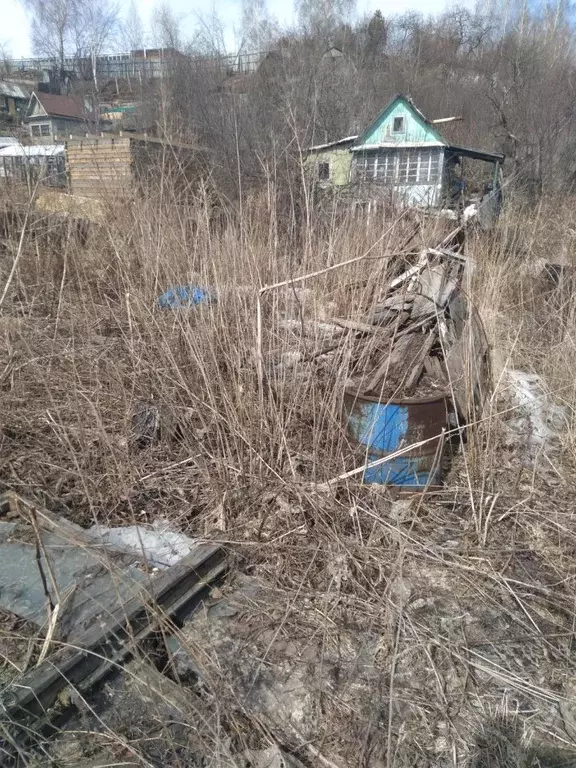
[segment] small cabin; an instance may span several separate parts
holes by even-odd
[[[85,134],[94,124],[94,116],[85,106],[81,100],[73,97],[33,92],[31,96],[25,121],[28,127],[30,136],[33,140],[53,143],[60,137],[75,134]]]
[[[134,134],[127,135],[92,137],[68,140],[66,150],[69,185],[71,194],[86,197],[105,199],[130,196],[142,188],[150,188],[160,183],[162,179],[173,179],[181,187],[194,188],[194,182],[204,174],[207,162],[206,152],[198,148],[157,138]]]
[[[25,117],[30,98],[30,94],[27,90],[17,83],[0,80],[0,123],[17,124]]]
[[[309,148],[306,162],[315,184],[321,188],[334,187],[347,190],[356,201],[390,200],[411,207],[434,208],[453,207],[464,200],[467,190],[467,182],[464,167],[465,161],[477,161],[484,164],[484,189],[494,195],[500,195],[503,155],[453,145],[443,137],[438,127],[443,121],[434,122],[427,119],[407,96],[397,95],[361,134],[337,141]]]

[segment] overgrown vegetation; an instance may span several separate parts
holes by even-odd
[[[496,233],[469,232],[467,252],[475,264],[470,293],[485,323],[492,347],[494,394],[457,455],[441,491],[398,501],[387,489],[348,481],[326,488],[322,483],[355,465],[342,422],[342,401],[347,372],[345,340],[334,357],[313,357],[327,342],[319,322],[334,316],[358,317],[390,274],[412,258],[409,254],[442,238],[439,223],[423,222],[415,240],[403,248],[419,214],[390,214],[382,221],[287,222],[278,218],[273,199],[264,193],[243,198],[243,211],[216,229],[203,214],[205,199],[187,207],[146,199],[111,210],[81,246],[70,233],[49,231],[49,220],[23,218],[3,236],[2,287],[17,263],[1,307],[2,489],[16,490],[79,523],[144,524],[162,517],[190,535],[224,540],[235,555],[237,567],[265,585],[265,596],[252,597],[224,635],[236,644],[226,650],[211,623],[180,638],[208,672],[200,685],[184,677],[176,687],[144,661],[129,668],[130,690],[111,698],[95,720],[88,707],[74,730],[23,764],[83,765],[124,762],[135,765],[237,765],[241,751],[277,743],[309,765],[424,766],[570,766],[576,761],[573,706],[574,544],[572,491],[574,475],[574,296],[563,284],[553,290],[541,273],[544,261],[571,254],[574,225],[572,202],[550,199],[534,209],[510,201]],[[259,680],[309,678],[301,725],[288,727],[284,709],[265,717],[246,691]],[[159,311],[155,297],[168,286],[188,282],[208,286],[219,302],[182,311]],[[256,299],[258,288],[364,255],[357,263],[262,297],[264,378],[258,378]],[[513,368],[541,376],[542,435],[514,392]],[[132,414],[142,403],[159,408],[160,436],[148,444],[136,438]],[[30,642],[30,631],[6,622],[5,667],[21,664]]]
[[[147,657],[142,647],[117,681],[78,707],[79,714],[58,738],[19,750],[21,765],[249,766],[247,751],[277,746],[307,767],[426,768],[556,768],[576,765],[576,666],[574,662],[576,535],[573,511],[576,447],[574,245],[576,226],[573,197],[574,38],[569,11],[562,6],[469,12],[457,7],[431,20],[412,14],[350,21],[350,2],[333,3],[329,14],[310,0],[300,3],[299,29],[282,33],[254,7],[245,14],[248,39],[272,51],[255,74],[226,76],[207,54],[222,52],[221,27],[205,20],[187,47],[168,8],[157,11],[159,42],[188,51],[158,87],[143,83],[138,98],[161,135],[196,141],[212,150],[210,178],[183,202],[171,180],[159,172],[154,193],[93,207],[88,237],[65,217],[46,216],[27,191],[3,187],[0,216],[0,491],[12,490],[79,524],[144,525],[164,518],[175,530],[225,543],[235,568],[195,619],[173,633],[195,663]],[[467,230],[467,290],[483,321],[491,346],[493,391],[477,421],[458,438],[443,488],[407,498],[353,478],[327,484],[359,461],[346,436],[342,407],[350,359],[350,335],[335,336],[331,318],[360,319],[390,277],[412,263],[421,247],[438,244],[453,224],[412,211],[382,211],[368,221],[341,210],[331,216],[316,211],[302,174],[302,150],[312,143],[356,133],[396,91],[409,92],[429,118],[459,115],[451,140],[507,153],[505,207],[495,231]],[[0,620],[0,680],[4,685],[37,662],[42,642],[34,628],[2,613]],[[156,299],[169,285],[203,285],[218,301],[179,310],[160,310]],[[136,414],[150,412],[159,427],[143,435]],[[139,45],[143,34],[133,7],[129,45]],[[550,277],[544,269],[549,262],[564,266]],[[302,283],[292,278],[318,271],[323,273]],[[0,715],[0,750],[8,727]],[[332,44],[345,56],[323,57]],[[262,286],[288,284],[259,295]]]

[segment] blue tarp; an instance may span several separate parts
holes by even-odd
[[[188,285],[176,286],[170,288],[157,298],[158,306],[163,309],[171,309],[186,308],[195,305],[212,303],[216,301],[216,297],[207,290],[197,285],[189,284]]]

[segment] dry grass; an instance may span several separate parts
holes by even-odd
[[[140,524],[164,516],[189,535],[222,538],[230,545],[239,568],[256,579],[262,590],[241,605],[236,618],[218,634],[218,622],[208,622],[180,637],[203,669],[203,684],[183,688],[139,665],[127,672],[125,686],[101,712],[86,707],[73,752],[70,735],[51,753],[54,765],[234,765],[241,750],[279,743],[308,765],[509,768],[576,765],[576,667],[572,652],[575,620],[576,530],[573,515],[576,300],[568,289],[548,294],[539,273],[543,261],[570,257],[576,225],[569,202],[550,202],[534,212],[510,207],[495,234],[473,233],[467,246],[477,265],[469,289],[484,321],[492,345],[495,389],[482,420],[454,461],[443,491],[398,502],[383,488],[347,483],[326,491],[315,486],[352,466],[341,418],[347,347],[344,342],[335,358],[295,362],[295,352],[308,357],[330,341],[306,324],[308,320],[359,316],[403,258],[389,259],[414,231],[413,215],[364,225],[355,220],[334,222],[294,235],[298,221],[287,226],[265,198],[245,201],[242,221],[230,215],[224,229],[211,228],[201,199],[190,209],[144,201],[109,212],[106,225],[94,229],[84,247],[68,237],[25,236],[17,272],[1,312],[2,486],[34,499],[80,523]],[[531,447],[513,405],[508,369],[539,373],[552,401],[566,410],[558,436]],[[264,382],[258,382],[256,304],[258,288],[365,254],[368,258],[295,287],[264,294],[263,303]],[[274,717],[250,691],[262,691],[276,679],[298,686],[309,679],[301,718]],[[217,304],[180,311],[158,311],[154,300],[167,286],[190,282],[208,286],[219,296]],[[144,448],[133,440],[132,413],[142,401],[158,407],[161,437]],[[425,224],[407,250],[440,240],[439,225]],[[8,276],[20,232],[5,240],[1,277]]]

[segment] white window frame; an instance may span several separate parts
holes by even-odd
[[[50,137],[52,133],[51,131],[51,127],[49,122],[45,122],[41,123],[34,123],[30,125],[30,135],[35,138]],[[48,128],[46,133],[43,132],[43,128]]]

